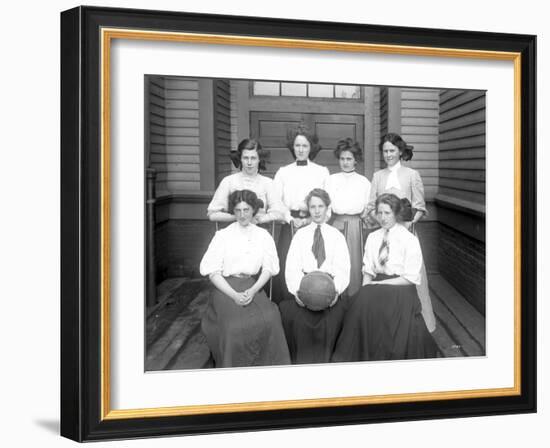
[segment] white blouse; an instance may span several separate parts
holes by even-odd
[[[248,176],[241,172],[226,176],[223,178],[215,192],[213,197],[207,209],[209,215],[215,212],[223,211],[228,212],[228,196],[235,191],[247,189],[252,191],[264,202],[264,207],[259,210],[270,212],[274,211],[279,213],[280,217],[284,215],[284,207],[276,195],[272,179],[262,175]]]
[[[317,224],[312,223],[307,226],[300,229],[296,232],[291,242],[286,262],[285,275],[287,287],[290,293],[296,296],[298,290],[302,279],[305,274],[314,271],[321,271],[326,272],[333,276],[336,291],[340,294],[346,289],[349,284],[350,276],[350,259],[347,244],[345,238],[341,232],[328,224],[321,224],[321,232],[324,241],[326,258],[322,265],[318,268],[316,259],[313,254],[312,249],[314,234]]]
[[[417,237],[400,224],[396,223],[389,231],[388,237],[389,247],[389,258],[385,265],[381,266],[379,262],[379,251],[384,235],[385,229],[381,228],[369,234],[365,246],[365,251],[363,261],[363,272],[374,277],[379,273],[384,274],[401,276],[408,280],[414,284],[419,285],[421,281],[420,273],[422,265],[422,255],[420,245]]]
[[[355,172],[340,172],[329,177],[326,185],[326,189],[331,199],[331,208],[334,213],[339,214],[347,214],[354,215],[362,213],[369,201],[370,191],[371,184],[367,178]]]
[[[401,165],[400,161],[399,161],[392,167],[387,167],[390,172],[387,179],[385,187],[385,190],[391,190],[392,188],[398,190],[402,190],[402,187],[399,181],[397,173]]]
[[[249,275],[255,275],[261,270],[269,271],[273,277],[279,273],[279,262],[274,241],[270,234],[264,229],[253,224],[243,226],[236,221],[227,227],[216,232],[209,246],[200,263],[200,274],[205,276],[218,272],[225,276],[244,274]]]
[[[326,188],[326,183],[329,177],[329,172],[327,168],[308,160],[307,165],[299,166],[295,162],[280,168],[276,173],[274,179],[274,185],[275,191],[278,197],[287,208],[285,219],[288,223],[290,220],[290,210],[301,210],[305,205],[304,201],[309,192],[315,188]]]

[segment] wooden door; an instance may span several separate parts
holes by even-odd
[[[258,112],[250,111],[250,130],[253,137],[259,139],[263,147],[267,152],[267,170],[265,174],[272,177],[279,168],[294,161],[292,156],[286,145],[286,139],[287,131],[303,122],[317,134],[322,149],[315,159],[316,163],[327,167],[332,174],[339,171],[338,161],[332,153],[339,139],[350,137],[361,144],[364,140],[364,115],[357,115],[326,113],[273,112]],[[363,162],[357,165],[357,172],[363,173]]]

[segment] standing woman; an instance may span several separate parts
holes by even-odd
[[[396,133],[388,133],[382,138],[380,149],[387,167],[374,173],[372,181],[369,203],[366,208],[370,222],[376,223],[375,201],[381,194],[388,193],[394,194],[399,198],[407,198],[411,208],[405,211],[403,217],[403,225],[415,234],[415,224],[427,213],[422,179],[417,171],[401,164],[401,160],[408,161],[413,158],[413,146],[409,145]],[[429,331],[433,332],[436,327],[436,322],[429,293],[426,269],[422,264],[421,281],[417,287],[418,292],[422,306],[422,313]]]
[[[276,173],[274,179],[275,192],[285,208],[284,223],[281,227],[278,243],[278,253],[281,264],[281,273],[274,283],[275,288],[274,299],[278,302],[287,299],[292,299],[287,289],[283,274],[285,270],[286,259],[291,240],[295,231],[311,222],[311,220],[305,199],[309,192],[315,188],[324,188],[329,176],[328,168],[317,164],[312,161],[321,149],[316,135],[310,132],[308,128],[303,124],[287,132],[287,147],[296,161],[280,168]]]
[[[268,298],[262,288],[272,275],[279,273],[279,265],[274,242],[268,232],[252,223],[253,218],[262,205],[254,192],[246,190],[232,192],[228,200],[229,207],[228,211],[234,215],[236,221],[215,234],[200,264],[201,275],[207,275],[215,288],[212,294],[209,306],[202,320],[202,329],[206,337],[215,362],[216,367],[229,367],[290,364],[290,358],[278,308]]]
[[[340,296],[349,284],[350,262],[346,241],[341,232],[326,223],[327,215],[330,199],[325,190],[313,189],[307,197],[306,201],[312,220],[310,224],[298,230],[292,240],[288,253],[285,274],[287,286],[294,299],[283,301],[279,305],[292,362],[297,363],[316,363],[329,362],[342,326],[342,322],[346,308],[347,299]],[[298,291],[305,275],[315,271],[326,272],[331,276],[334,284],[335,296],[328,308],[316,311],[306,308],[300,299]]]
[[[328,178],[326,189],[331,200],[332,215],[330,223],[344,234],[349,250],[351,263],[350,282],[345,294],[352,297],[359,289],[362,281],[361,271],[364,245],[363,236],[363,223],[362,219],[366,219],[367,205],[369,200],[371,185],[367,178],[356,172],[356,165],[362,158],[362,150],[358,143],[349,137],[338,142],[334,153],[339,162],[341,172],[332,175]]]
[[[428,358],[436,357],[436,346],[421,314],[421,306],[416,288],[421,279],[422,255],[418,239],[402,223],[403,200],[392,194],[383,194],[376,199],[375,209],[381,228],[369,234],[366,243],[363,270],[363,286],[353,300],[347,311],[342,330],[332,360],[336,362]]]
[[[266,168],[261,145],[256,139],[245,139],[240,142],[236,151],[232,151],[231,158],[234,164],[240,171],[223,178],[215,192],[212,200],[208,206],[207,213],[210,220],[218,222],[234,222],[236,218],[229,210],[228,198],[231,193],[238,190],[252,190],[264,204],[253,218],[253,222],[260,224],[282,219],[284,215],[284,208],[275,193],[272,179],[258,173]]]

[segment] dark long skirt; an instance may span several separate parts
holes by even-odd
[[[243,306],[238,305],[229,297],[215,288],[211,295],[209,306],[202,320],[202,328],[213,356],[216,367],[233,367],[279,365],[290,364],[290,358],[278,308],[267,297],[264,291],[260,290],[249,305]],[[226,277],[227,282],[238,292],[243,292],[255,283],[255,279],[251,278]]]
[[[279,304],[283,325],[289,348],[291,359],[293,364],[324,363],[330,361],[337,340],[342,328],[342,323],[346,310],[348,299],[341,296],[338,301],[333,307],[320,311],[312,311],[298,305],[295,300],[288,300]]]
[[[364,285],[352,299],[344,320],[342,331],[332,358],[334,362],[431,358],[436,357],[436,345],[431,335],[428,331],[421,313],[421,305],[417,294],[415,285],[402,286],[382,285]]]
[[[293,236],[292,231],[292,226],[286,223],[281,225],[281,227],[277,245],[277,250],[280,266],[279,274],[273,278],[272,298],[272,301],[278,304],[286,300],[293,300],[293,296],[289,292],[286,283],[285,276],[286,260],[290,246],[291,241]]]
[[[359,215],[345,215],[333,214],[331,221],[331,225],[341,231],[345,236],[349,252],[351,266],[349,287],[345,290],[344,295],[351,297],[357,293],[362,284],[362,271],[364,246],[363,231],[363,224]]]

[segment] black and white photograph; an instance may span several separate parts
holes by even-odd
[[[338,84],[276,80],[227,79],[151,74],[144,77],[145,219],[145,371],[153,371],[339,363],[481,357],[486,356],[486,273],[485,267],[486,182],[486,91],[476,90]]]

